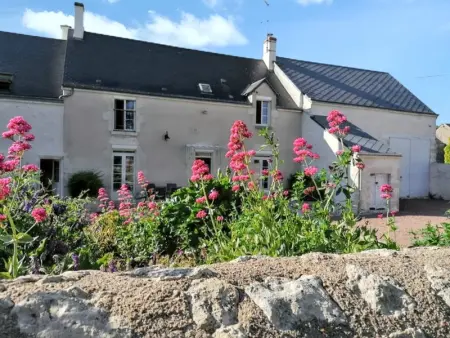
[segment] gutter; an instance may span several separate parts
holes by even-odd
[[[70,92],[69,93],[65,93],[66,90],[63,87],[63,94],[58,97],[58,99],[60,99],[61,101],[61,99],[69,97],[73,95],[74,93],[74,88],[70,88]]]

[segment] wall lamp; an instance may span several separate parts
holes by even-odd
[[[169,134],[167,130],[164,135],[164,140],[166,141],[170,140]]]

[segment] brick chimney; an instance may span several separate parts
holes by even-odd
[[[268,33],[266,39],[264,43],[263,54],[263,60],[267,66],[268,70],[273,71],[274,67],[274,63],[276,60],[276,44],[277,40],[273,35],[273,34]]]
[[[84,5],[81,3],[75,2],[74,7],[75,5],[75,19],[74,32],[73,37],[76,39],[80,39],[82,40],[84,36]]]

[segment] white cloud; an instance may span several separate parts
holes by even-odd
[[[213,8],[217,7],[220,1],[221,0],[203,0],[203,3],[207,6],[211,8]]]
[[[330,4],[334,1],[332,0],[297,0],[297,1],[300,5],[305,6],[317,4],[319,5],[322,4]]]
[[[194,48],[217,47],[223,47],[231,45],[243,45],[247,43],[247,39],[236,26],[232,17],[225,18],[217,13],[206,18],[199,18],[190,13],[182,12],[179,22],[149,10],[149,20],[143,24],[135,27],[129,27],[117,21],[111,20],[104,16],[86,11],[84,23],[86,31],[127,38],[143,40],[167,44]],[[69,25],[73,27],[74,17],[61,12],[45,11],[36,12],[30,9],[26,9],[22,17],[22,24],[27,28],[51,37],[60,38],[60,25]]]

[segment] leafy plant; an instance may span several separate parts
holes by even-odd
[[[444,163],[449,164],[450,164],[450,139],[449,137],[448,143],[444,148]]]
[[[68,188],[70,196],[74,197],[78,197],[85,193],[89,197],[96,197],[98,190],[103,186],[102,179],[102,175],[100,172],[92,171],[79,171],[79,172],[72,174],[68,182]]]

